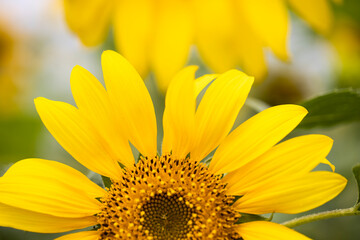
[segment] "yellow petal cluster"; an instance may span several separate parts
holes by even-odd
[[[72,90],[77,107],[65,103],[39,98],[35,100],[37,110],[44,124],[60,144],[77,160],[92,171],[111,178],[114,186],[104,189],[93,183],[77,170],[58,162],[39,159],[28,159],[17,162],[0,178],[0,225],[29,231],[46,233],[63,232],[95,226],[95,230],[68,234],[56,240],[96,240],[100,239],[115,240],[124,236],[128,239],[163,239],[165,235],[174,240],[179,235],[183,239],[231,238],[239,235],[245,240],[280,239],[309,239],[301,234],[275,223],[264,221],[258,221],[235,224],[242,213],[254,214],[277,213],[299,213],[315,208],[336,197],[344,188],[347,182],[345,178],[331,171],[313,171],[316,166],[323,162],[333,168],[326,157],[332,146],[332,139],[322,135],[306,135],[279,142],[297,126],[307,113],[303,107],[295,105],[281,105],[270,108],[256,115],[231,131],[237,115],[249,92],[254,79],[239,71],[232,70],[220,75],[208,75],[195,79],[195,67],[188,67],[178,73],[171,82],[167,93],[163,118],[164,132],[161,155],[157,143],[157,129],[154,109],[151,98],[139,74],[122,56],[112,51],[104,51],[102,61],[106,89],[87,71],[80,67],[75,67],[71,76]],[[139,160],[135,162],[129,142],[142,154]],[[212,151],[216,151],[209,165],[203,163]],[[196,99],[203,89],[205,93],[197,107]],[[158,216],[158,209],[164,210],[164,215]],[[241,196],[233,205],[234,196]],[[171,220],[180,223],[174,225]]]
[[[327,33],[332,25],[332,15],[329,0],[271,0],[170,0],[106,0],[64,0],[65,17],[70,28],[81,40],[86,46],[93,46],[103,42],[109,31],[110,26],[112,26],[116,47],[136,68],[140,75],[144,77],[151,71],[155,73],[159,89],[165,92],[170,80],[187,62],[189,57],[191,46],[195,45],[204,62],[214,71],[221,73],[239,66],[252,75],[259,81],[266,75],[267,70],[264,49],[269,48],[277,57],[286,61],[289,57],[287,42],[289,33],[289,15],[287,9],[287,5],[291,6],[296,12],[316,30],[322,33]]]

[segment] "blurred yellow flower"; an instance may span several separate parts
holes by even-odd
[[[143,81],[134,68],[121,55],[107,50],[101,57],[106,89],[86,70],[76,65],[71,75],[71,86],[77,108],[66,103],[37,98],[35,102],[37,110],[44,124],[58,142],[78,161],[95,172],[112,179],[112,187],[104,189],[89,180],[77,170],[58,162],[39,159],[27,159],[14,164],[0,179],[0,225],[29,231],[46,233],[63,232],[95,225],[95,231],[83,231],[63,236],[57,240],[174,239],[229,239],[260,240],[266,239],[291,240],[308,238],[284,226],[266,221],[241,222],[243,213],[260,214],[277,212],[291,214],[306,211],[321,205],[338,195],[346,185],[346,179],[336,173],[325,171],[311,171],[320,163],[331,165],[325,158],[332,146],[332,140],[324,135],[305,135],[276,144],[297,126],[307,113],[303,107],[295,105],[281,105],[267,109],[251,118],[229,133],[253,83],[253,78],[237,70],[231,70],[221,75],[208,75],[195,79],[196,67],[190,66],[179,72],[171,82],[167,92],[163,121],[164,133],[161,157],[157,153],[157,127],[153,104]],[[138,149],[142,157],[136,162],[128,141]],[[196,109],[196,97],[211,81],[210,84]],[[215,149],[215,153],[209,165],[201,162]],[[236,202],[234,196],[241,196]]]
[[[331,41],[336,49],[339,59],[340,63],[336,65],[338,69],[340,77],[338,80],[339,81],[338,85],[341,87],[360,87],[360,28],[357,23],[349,19],[343,18],[338,22],[335,28],[331,37]]]
[[[271,0],[141,0],[88,0],[64,0],[65,13],[67,22],[71,30],[78,35],[83,43],[89,47],[103,42],[108,33],[109,25],[113,26],[116,47],[135,67],[143,78],[150,70],[155,73],[159,88],[165,92],[171,78],[187,63],[191,46],[195,44],[203,60],[213,71],[220,73],[239,66],[259,80],[265,76],[267,71],[264,48],[270,48],[275,55],[283,60],[288,60],[287,42],[289,27],[289,18],[287,10],[287,4],[294,8],[310,25],[318,31],[324,33],[328,32],[332,21],[332,16],[328,0]]]
[[[16,55],[16,48],[19,43],[18,42],[17,35],[11,30],[11,26],[4,19],[0,19],[0,114],[10,114],[15,112],[18,110],[17,97],[19,93],[20,89],[19,83],[17,83],[18,71],[21,65],[20,61],[19,56]]]

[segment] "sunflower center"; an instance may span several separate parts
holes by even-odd
[[[181,197],[180,198],[178,194],[170,195],[164,194],[157,194],[153,197],[152,197],[142,206],[141,211],[144,220],[141,224],[144,228],[149,231],[150,235],[155,236],[161,239],[186,239],[187,235],[186,234],[191,231],[191,227],[188,223],[192,220],[192,215],[195,211],[186,205],[184,201],[180,201]]]
[[[212,239],[235,239],[239,237],[234,230],[234,225],[239,215],[231,206],[234,197],[226,195],[226,187],[221,181],[219,177],[212,174],[205,165],[195,163],[188,158],[182,160],[172,159],[171,155],[167,155],[150,159],[144,158],[131,168],[125,170],[120,180],[112,180],[112,186],[108,191],[108,195],[101,199],[102,205],[102,210],[97,216],[100,234],[100,240],[133,239]]]

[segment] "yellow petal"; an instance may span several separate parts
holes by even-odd
[[[57,240],[98,240],[100,236],[99,231],[81,231],[83,232],[79,232],[65,235],[61,237],[54,239]]]
[[[111,155],[109,147],[94,127],[76,108],[66,103],[53,101],[43,98],[37,98],[35,101],[36,108],[41,119],[46,127],[49,131],[62,147],[78,161],[89,169],[102,175],[117,179],[120,177],[122,172],[120,167],[117,162],[116,156]]]
[[[172,123],[169,120],[169,115],[166,110],[165,112],[164,110],[163,117],[163,130],[164,132],[162,144],[162,155],[168,154],[172,152],[171,151],[173,147],[173,143],[176,138],[174,134]]]
[[[208,155],[213,150],[217,147],[230,131],[239,112],[245,101],[253,82],[253,78],[237,70],[231,70],[221,75],[210,85],[200,103],[196,112],[195,118],[196,130],[194,147],[191,152],[191,156],[193,160],[199,161]]]
[[[76,103],[81,113],[88,118],[106,143],[109,147],[109,151],[111,151],[114,158],[126,166],[132,166],[135,162],[127,137],[121,132],[116,130],[116,125],[122,123],[116,123],[109,98],[103,86],[90,72],[79,66],[75,66],[71,74],[71,86],[73,95]]]
[[[58,217],[54,216],[12,207],[4,204],[0,203],[0,226],[13,228],[27,231],[43,233],[53,233],[64,232],[83,228],[95,225],[97,224],[96,217],[92,216],[83,217],[79,218],[68,218]]]
[[[265,47],[263,40],[256,35],[247,22],[243,12],[242,5],[241,1],[235,1],[235,9],[237,13],[235,17],[238,30],[234,30],[234,34],[236,34],[236,40],[234,50],[239,55],[239,59],[242,67],[246,73],[251,75],[255,77],[255,83],[263,80],[267,73],[267,69],[264,52],[263,48]]]
[[[109,25],[112,13],[114,2],[113,0],[106,1],[98,0],[82,1],[84,0],[65,0],[64,3],[65,17],[70,29],[77,34],[80,38],[84,45],[93,46],[103,42],[108,33]]]
[[[113,51],[105,51],[102,55],[102,62],[104,78],[110,99],[113,103],[119,123],[121,122],[119,129],[125,132],[129,137],[130,141],[139,151],[142,155],[151,157],[156,155],[157,151],[157,129],[154,109],[150,95],[143,81],[134,68],[130,65],[128,61],[119,54]]]
[[[270,213],[275,212],[293,214],[307,211],[322,205],[335,197],[344,189],[347,181],[345,178],[338,174],[330,172],[318,171],[320,172],[313,172],[293,178],[284,178],[283,180],[270,183],[242,196],[234,205],[235,209],[240,212],[258,214]]]
[[[196,99],[194,85],[196,66],[190,66],[179,72],[172,81],[168,89],[165,101],[164,119],[163,120],[164,130],[163,153],[169,153],[172,149],[172,154],[174,158],[183,159],[189,153],[192,146],[194,132]]]
[[[193,41],[193,23],[191,14],[190,1],[176,0],[158,0],[156,8],[157,6],[156,22],[154,28],[152,50],[151,55],[150,53],[152,67],[154,71],[159,89],[163,92],[165,92],[171,80],[178,71],[186,64],[190,50],[190,46]]]
[[[170,153],[172,146],[171,144],[173,140],[170,139],[172,139],[176,140],[176,138],[173,131],[166,130],[164,129],[169,129],[171,128],[170,123],[168,119],[168,115],[165,110],[163,117],[163,123],[164,133],[167,132],[164,135],[162,146],[162,152],[163,154]],[[215,79],[219,75],[217,74],[207,74],[195,79],[195,84],[194,88],[195,92],[195,99],[205,87],[209,85],[209,83]]]
[[[208,66],[217,73],[222,73],[236,67],[239,62],[239,57],[234,51],[234,46],[237,46],[236,42],[238,39],[236,38],[234,33],[239,30],[235,24],[234,17],[233,4],[229,1],[207,0],[199,0],[195,2],[195,9],[196,13],[195,18],[196,29],[195,34],[195,42],[199,51],[199,53],[206,64]]]
[[[267,67],[263,47],[260,42],[255,36],[250,34],[251,33],[246,33],[246,37],[242,37],[242,39],[237,42],[239,51],[242,53],[238,55],[241,57],[241,65],[245,72],[249,74],[254,77],[256,83],[261,83],[267,75]]]
[[[330,162],[326,159],[324,159],[320,162],[322,163],[330,166],[333,172],[335,171],[335,166]]]
[[[27,159],[15,163],[0,179],[0,203],[15,207],[50,215],[61,217],[66,217],[77,218],[91,216],[99,212],[101,204],[96,198],[104,196],[107,192],[91,181],[84,175],[76,170],[64,164],[53,161],[38,159]]]
[[[293,7],[301,16],[306,21],[316,30],[323,34],[329,33],[333,20],[333,16],[331,11],[330,4],[328,0],[318,0],[314,1],[310,0],[289,0],[289,1]]]
[[[119,0],[115,9],[114,24],[114,35],[116,47],[123,55],[137,70],[142,77],[145,77],[149,70],[149,65],[150,61],[149,54],[149,48],[151,44],[152,30],[154,26],[154,21],[155,7],[152,1],[144,0]]]
[[[331,138],[323,135],[307,135],[288,140],[272,148],[254,160],[240,168],[226,175],[223,179],[228,185],[228,194],[233,195],[243,195],[248,192],[261,186],[276,181],[285,177],[301,175],[309,172],[315,168],[318,164],[323,162],[330,150],[333,142]]]
[[[215,153],[210,165],[210,170],[217,174],[233,171],[248,163],[268,150],[283,138],[297,126],[307,113],[306,109],[300,106],[294,105],[281,105],[269,108],[264,111],[259,113],[243,123],[233,131],[230,134],[219,147]]]
[[[255,77],[255,81],[262,81],[266,74],[267,70],[263,49],[265,45],[263,39],[254,33],[244,17],[243,8],[241,1],[229,2],[231,1],[203,0],[201,1],[196,1],[196,24],[197,29],[196,33],[196,42],[200,54],[208,66],[216,72],[222,73],[239,65],[244,69],[247,74]]]
[[[241,235],[242,239],[247,240],[258,240],[262,239],[271,240],[309,240],[311,239],[293,230],[276,223],[269,222],[265,221],[252,221],[254,222],[249,222],[236,225],[236,231]]]
[[[195,96],[198,96],[203,89],[212,81],[220,75],[217,74],[207,74],[195,79]]]
[[[246,0],[242,0],[239,2],[241,5],[242,13],[247,22],[257,36],[264,41],[265,44],[270,47],[275,54],[281,59],[286,60],[288,59],[287,48],[288,22],[288,16],[287,12],[286,5],[283,0],[271,0],[273,1],[263,0],[252,1]]]

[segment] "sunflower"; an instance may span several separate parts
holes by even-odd
[[[215,72],[223,72],[239,66],[260,80],[266,75],[266,65],[263,48],[270,48],[275,55],[283,60],[288,60],[287,42],[289,27],[289,18],[286,5],[291,5],[313,28],[322,33],[328,32],[332,21],[332,15],[328,0],[290,0],[286,1],[280,0],[269,1],[265,0],[138,0],[104,0],[64,0],[65,18],[71,30],[78,35],[83,43],[88,46],[96,45],[102,42],[108,34],[109,26],[113,24],[115,43],[117,48],[135,67],[144,78],[150,70],[155,73],[159,89],[165,92],[170,80],[188,61],[191,46],[196,45],[199,53],[205,63]]]
[[[279,224],[266,221],[244,221],[245,214],[286,213],[297,213],[309,210],[321,205],[338,195],[346,185],[346,179],[332,171],[311,171],[320,163],[331,165],[325,158],[332,146],[332,139],[323,135],[312,135],[300,136],[276,144],[298,125],[307,112],[303,107],[295,105],[280,105],[261,112],[231,131],[233,124],[251,88],[254,79],[237,70],[232,70],[220,75],[207,75],[194,79],[196,67],[190,66],[179,72],[171,82],[167,92],[163,117],[164,133],[161,156],[158,154],[156,120],[151,98],[139,74],[122,56],[112,51],[105,51],[102,56],[102,64],[106,89],[86,70],[78,66],[73,69],[71,76],[71,86],[77,108],[66,103],[37,98],[35,102],[37,110],[44,124],[57,141],[78,161],[91,170],[111,179],[111,186],[105,189],[98,186],[77,170],[59,162],[39,159],[28,159],[17,162],[0,178],[0,225],[34,232],[49,233],[64,232],[93,226],[93,229],[65,235],[57,240],[176,239],[287,239],[309,239],[304,236]],[[129,142],[140,152],[140,157],[134,158]],[[195,101],[200,92],[205,92],[198,106]],[[215,149],[213,156],[208,158]]]

